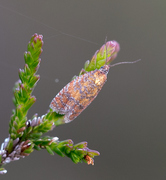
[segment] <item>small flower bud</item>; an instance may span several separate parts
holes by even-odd
[[[94,161],[89,155],[85,155],[84,158],[87,162],[88,166],[90,164],[94,165]]]

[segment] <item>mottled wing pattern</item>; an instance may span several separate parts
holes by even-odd
[[[66,123],[72,121],[93,101],[100,91],[107,79],[107,74],[109,70],[109,66],[107,65],[106,65],[101,68],[101,69],[88,72],[82,75],[77,77],[65,86],[55,97],[52,101],[50,105],[50,108],[54,111],[60,114],[65,115],[64,119]]]

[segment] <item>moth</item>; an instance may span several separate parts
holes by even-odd
[[[110,67],[111,67],[122,64],[131,63],[135,63],[140,60],[135,60],[137,61],[129,62],[122,62],[111,65],[106,64],[99,69],[93,70],[95,71],[86,72],[85,74],[78,76],[73,80],[66,85],[53,99],[50,105],[50,108],[57,113],[64,115],[64,119],[65,123],[71,122],[73,120],[85,109],[87,108],[89,104],[93,101],[101,90],[103,86],[107,80],[107,75],[109,71]]]

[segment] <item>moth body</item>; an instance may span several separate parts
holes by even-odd
[[[107,79],[107,75],[109,71],[110,66],[109,65],[105,65],[98,69],[85,73],[85,74],[78,76],[64,87],[53,99],[50,105],[50,108],[57,113],[64,115],[64,119],[65,123],[71,122],[73,120],[94,100],[102,88],[105,83]]]

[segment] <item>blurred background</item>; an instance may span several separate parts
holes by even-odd
[[[29,111],[28,118],[31,118],[33,114],[37,112],[40,116],[45,114],[52,99],[71,79],[74,75],[78,75],[86,60],[91,59],[92,55],[104,44],[106,36],[110,40],[115,40],[119,42],[121,47],[120,53],[113,63],[123,61],[133,61],[139,59],[143,60],[135,64],[117,66],[111,69],[109,73],[107,82],[98,96],[90,106],[76,119],[71,123],[56,128],[48,134],[51,136],[58,136],[60,140],[71,139],[76,143],[87,140],[89,148],[98,150],[101,154],[100,156],[95,158],[95,165],[92,166],[82,163],[76,165],[67,157],[63,158],[56,155],[51,157],[46,151],[34,152],[28,157],[19,161],[10,163],[6,167],[8,173],[0,178],[6,180],[13,179],[21,180],[38,179],[42,180],[47,179],[73,180],[77,179],[82,180],[86,179],[91,180],[162,180],[166,180],[166,117],[165,113],[166,89],[166,61],[165,57],[166,39],[166,1],[134,0],[112,0],[86,0],[82,1],[72,0],[68,1],[48,0],[30,0],[26,1],[14,0],[0,0],[0,101],[1,116],[0,123],[0,143],[8,136],[8,125],[12,110],[14,106],[12,102],[12,89],[18,77],[18,69],[23,68],[24,64],[23,53],[26,51],[28,42],[34,33],[42,34],[44,37],[44,42],[41,66],[38,72],[41,78],[33,93],[36,97],[37,101]]]

